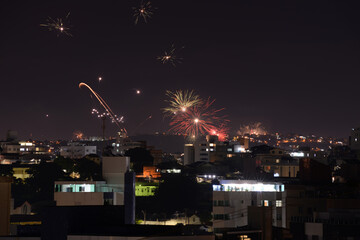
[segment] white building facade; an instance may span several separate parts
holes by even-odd
[[[73,143],[70,143],[66,146],[62,146],[60,149],[60,156],[67,158],[77,159],[85,157],[87,155],[92,154],[96,154],[96,146],[87,146],[87,145],[75,142],[71,142]]]
[[[286,197],[284,185],[277,183],[261,182],[250,180],[220,180],[220,185],[213,185],[213,228],[216,229],[241,227],[248,225],[248,206],[262,206],[271,207],[272,211],[272,222],[273,226],[282,227],[286,227],[286,214],[285,203]]]
[[[78,206],[101,205],[124,205],[125,179],[125,174],[129,171],[130,161],[130,157],[103,157],[102,168],[102,174],[105,181],[55,181],[55,188],[54,198],[57,206]]]

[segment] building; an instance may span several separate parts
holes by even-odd
[[[359,209],[344,210],[332,209],[330,211],[324,212],[320,212],[311,217],[293,217],[291,223],[291,230],[293,234],[295,240],[299,239],[317,239],[321,240],[326,239],[360,239],[360,233],[359,229],[360,223],[360,215]]]
[[[274,148],[268,153],[257,154],[256,159],[257,164],[264,172],[272,174],[275,177],[290,177],[294,178],[297,177],[299,170],[299,159],[291,157],[291,156],[281,149]]]
[[[12,179],[9,177],[4,177],[0,176],[0,236],[9,235],[10,231],[10,219],[11,199],[11,185]]]
[[[156,179],[161,177],[160,169],[159,169],[155,166],[143,166],[143,173],[140,175],[136,175],[136,178],[144,178],[148,180]]]
[[[26,172],[31,168],[25,165],[20,165],[14,166],[13,164],[14,168],[13,166],[13,173],[14,171],[13,175],[15,178],[19,178],[23,180],[30,177],[32,175]]]
[[[135,148],[146,148],[146,142],[144,141],[133,141],[129,138],[125,132],[119,132],[117,137],[116,142],[112,143],[112,148],[113,146],[112,153],[115,155],[124,155],[127,150]]]
[[[128,218],[128,223],[134,223],[135,207],[135,176],[133,172],[130,172],[129,166],[130,166],[130,157],[103,157],[102,164],[102,174],[105,181],[55,181],[55,188],[54,199],[56,202],[56,206],[95,206],[112,205],[116,206],[121,205],[125,205],[125,217]]]
[[[87,155],[94,154],[98,153],[96,151],[97,147],[95,146],[89,146],[83,143],[77,142],[71,142],[66,146],[62,146],[60,149],[60,156],[67,158],[70,158],[77,159],[85,157]]]
[[[156,183],[138,182],[137,182],[135,186],[135,196],[138,197],[144,197],[155,196],[155,193],[158,188],[158,184]]]
[[[222,142],[218,140],[218,137],[213,135],[207,135],[205,140],[197,140],[193,143],[185,144],[184,151],[184,166],[196,162],[200,161],[211,162],[222,161],[241,153],[244,153],[248,147],[248,141],[245,141],[245,139],[240,139],[241,141]]]
[[[299,178],[300,178],[302,182],[313,183],[330,183],[331,181],[331,170],[329,166],[321,163],[313,159],[308,158],[304,158],[300,160],[300,165]]]
[[[248,207],[254,206],[263,207],[271,207],[272,219],[272,225],[279,227],[286,227],[285,208],[286,205],[285,200],[285,190],[284,185],[280,183],[262,182],[251,180],[220,180],[220,185],[213,185],[213,227],[215,232],[225,229],[229,229],[246,226],[248,225]]]
[[[162,162],[163,154],[162,150],[160,149],[156,149],[153,147],[148,147],[148,151],[149,150],[151,155],[153,156],[154,160],[154,165],[160,164]]]
[[[3,143],[1,146],[2,149],[2,153],[5,154],[20,154],[20,144],[16,143]]]
[[[182,164],[186,165],[191,164],[195,162],[195,153],[194,144],[192,144],[188,143],[190,144],[185,144],[184,147],[184,163]]]
[[[55,181],[55,189],[54,198],[57,206],[75,206],[102,205],[124,205],[124,198],[123,196],[124,190],[119,187],[107,185],[105,181]]]

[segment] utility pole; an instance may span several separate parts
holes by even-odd
[[[104,141],[105,139],[105,126],[106,116],[105,115],[101,117],[102,121],[102,137]]]

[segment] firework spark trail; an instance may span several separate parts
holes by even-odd
[[[181,63],[182,58],[180,58],[175,55],[176,53],[176,49],[173,43],[169,51],[164,51],[164,54],[162,56],[158,56],[157,59],[161,61],[163,64],[170,63],[174,66],[176,66],[176,63]],[[185,47],[180,48],[181,49]]]
[[[134,134],[136,131],[137,130],[146,122],[151,119],[152,119],[152,115],[149,115],[148,117],[137,126],[136,127],[133,131]]]
[[[111,115],[107,112],[100,113],[97,109],[93,108],[91,112],[92,114],[97,116],[98,118],[102,118],[108,116],[109,116]],[[120,116],[114,115],[116,122],[123,123],[124,121],[124,117],[122,116]],[[111,123],[115,123],[114,119],[110,120],[113,122]]]
[[[47,18],[47,23],[41,24],[40,25],[40,26],[45,27],[47,27],[49,31],[57,31],[57,36],[59,36],[61,34],[65,34],[69,36],[73,36],[69,32],[70,28],[67,26],[69,15],[70,17],[70,11],[63,20],[63,18],[58,18],[54,19],[50,17]]]
[[[90,90],[107,112],[114,123],[122,130],[121,126],[119,124],[116,120],[116,116],[106,102],[102,99],[100,95],[95,92],[91,87],[86,84],[81,82],[79,85],[79,89],[80,88],[83,86],[87,87]]]
[[[135,25],[138,23],[140,18],[143,18],[144,22],[147,23],[147,19],[152,17],[153,13],[153,8],[150,1],[145,2],[143,1],[142,0],[139,7],[133,7],[135,20]]]
[[[212,106],[215,101],[209,98],[207,101],[189,108],[185,111],[180,114],[175,114],[172,119],[170,123],[170,131],[179,134],[179,133],[193,138],[197,138],[200,135],[214,134],[214,132],[216,136],[220,130],[224,135],[226,130],[226,124],[230,121],[226,119],[226,117],[219,114],[225,108],[219,109],[214,109]]]
[[[165,101],[168,102],[170,106],[166,108],[163,109],[163,112],[169,116],[175,117],[174,116],[179,112],[185,112],[188,108],[201,104],[202,101],[199,96],[195,94],[193,90],[189,91],[190,90],[177,90],[174,92],[168,90],[166,91],[166,95],[169,99]]]

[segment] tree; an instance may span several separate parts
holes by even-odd
[[[196,197],[198,189],[196,181],[194,179],[181,175],[168,175],[160,185],[158,191],[157,195],[159,207],[161,209],[169,214],[176,212],[174,211],[196,210]]]
[[[142,173],[143,171],[143,166],[149,165],[153,165],[154,158],[153,157],[150,152],[144,148],[134,148],[127,151],[126,150],[125,156],[129,156],[130,157],[130,161],[132,165],[132,169],[137,173]]]
[[[74,171],[79,173],[80,175],[80,179],[85,180],[93,180],[97,181],[98,180],[102,180],[102,174],[100,165],[99,165],[91,160],[90,160],[86,158],[82,158],[75,161]]]
[[[0,176],[4,176],[13,177],[14,172],[12,167],[11,165],[7,165],[1,164],[0,167]]]
[[[31,177],[25,180],[25,182],[34,194],[34,200],[53,200],[54,188],[54,182],[58,180],[63,180],[68,179],[64,172],[60,166],[54,163],[41,162],[39,165],[35,165],[30,168],[27,173],[31,174]]]
[[[70,174],[75,171],[74,170],[75,161],[73,159],[67,158],[66,158],[59,156],[54,161],[55,164],[59,165],[62,169],[66,171],[67,174]]]

